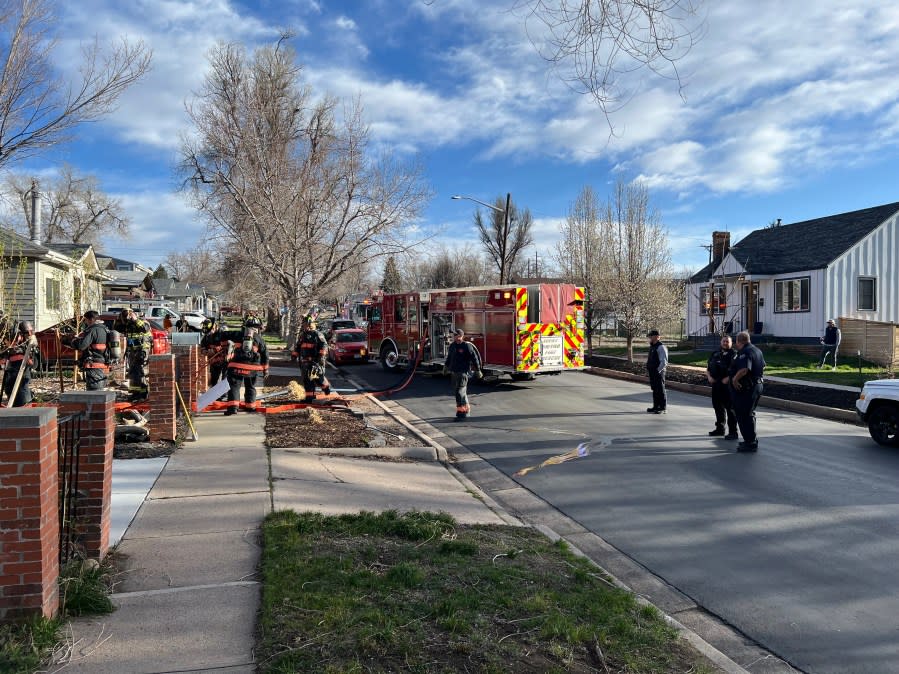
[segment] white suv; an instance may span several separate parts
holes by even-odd
[[[867,424],[871,436],[878,444],[890,446],[899,446],[899,379],[883,379],[866,382],[856,404],[857,412],[861,420]]]

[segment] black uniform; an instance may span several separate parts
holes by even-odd
[[[653,396],[653,406],[646,411],[654,411],[661,412],[666,410],[667,406],[667,398],[665,384],[665,377],[668,358],[667,353],[667,349],[661,341],[656,341],[655,345],[650,343],[646,367],[648,372],[649,380]]]
[[[456,419],[465,419],[471,411],[467,395],[467,387],[472,371],[479,373],[481,368],[480,358],[474,345],[466,341],[459,342],[453,341],[448,348],[448,353],[444,367],[450,371],[456,406]]]
[[[327,361],[328,347],[326,339],[318,330],[307,327],[301,333],[291,354],[299,360],[301,371],[302,381],[305,392],[305,397],[307,401],[315,399],[315,391],[317,383],[321,386],[322,391],[326,396],[331,394],[331,385],[324,373]]]
[[[736,436],[737,430],[736,417],[732,407],[729,383],[725,384],[721,381],[729,376],[731,365],[735,357],[736,353],[732,348],[727,350],[721,349],[712,354],[708,361],[707,369],[710,376],[714,381],[712,385],[712,402],[716,417],[716,421],[714,435],[724,435],[725,421],[727,426],[729,436]]]
[[[107,384],[110,357],[108,340],[109,332],[106,327],[101,321],[97,320],[94,324],[72,339],[70,345],[80,352],[79,366],[84,374],[86,389],[90,391],[97,390],[103,390]]]
[[[247,411],[255,412],[257,407],[256,400],[256,380],[259,374],[265,372],[268,368],[268,359],[266,343],[260,334],[254,334],[250,337],[242,330],[223,332],[225,339],[234,343],[231,359],[227,364],[227,379],[230,385],[226,407],[225,415],[235,414],[240,406],[240,388],[244,387],[244,406]]]
[[[149,384],[149,358],[152,348],[152,335],[150,325],[144,319],[136,318],[132,320],[117,319],[115,323],[115,329],[124,335],[126,342],[126,357],[129,380],[129,389],[133,401],[147,399]]]
[[[731,399],[736,418],[743,441],[740,448],[751,449],[757,448],[756,420],[756,408],[763,389],[763,373],[766,364],[762,352],[754,345],[747,343],[736,355],[730,368],[731,386]],[[740,379],[738,389],[733,383],[733,376],[743,368],[748,370],[747,374]]]
[[[32,401],[32,395],[30,389],[30,384],[32,373],[32,368],[40,359],[40,353],[37,341],[33,336],[22,338],[18,335],[11,346],[4,350],[2,356],[6,363],[3,378],[3,388],[7,401],[7,407],[21,407],[28,404]],[[18,390],[17,389],[15,400],[11,401],[9,399],[20,371],[23,370]],[[29,351],[28,358],[24,357],[26,350]],[[29,342],[32,346],[28,349]]]
[[[225,377],[227,366],[227,359],[230,342],[224,330],[218,329],[209,332],[203,337],[200,343],[202,349],[207,356],[209,364],[209,387],[212,387]]]

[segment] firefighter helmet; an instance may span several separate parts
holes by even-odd
[[[308,314],[303,317],[302,323],[310,329],[316,329],[316,319],[312,314]]]
[[[22,321],[18,324],[17,328],[20,333],[26,334],[30,334],[34,332],[34,329],[32,323],[28,321]]]
[[[203,321],[201,325],[201,329],[203,333],[208,333],[213,331],[215,327],[215,322],[212,318],[208,318]]]
[[[246,320],[244,325],[248,328],[253,328],[262,329],[262,323],[260,319],[254,316],[249,316]]]

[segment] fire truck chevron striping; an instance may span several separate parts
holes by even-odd
[[[422,345],[422,366],[442,367],[454,329],[461,328],[480,353],[485,372],[494,375],[508,374],[517,379],[529,379],[538,374],[553,374],[584,368],[584,289],[570,284],[535,284],[526,286],[506,285],[420,291],[375,297],[365,308],[369,334],[369,350],[378,356],[384,368],[390,370],[406,365]]]

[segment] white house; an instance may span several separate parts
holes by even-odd
[[[686,322],[688,335],[700,336],[719,332],[725,327],[729,333],[742,330],[776,336],[786,341],[816,343],[829,318],[847,318],[890,323],[899,323],[899,202],[785,225],[776,224],[753,232],[730,248],[728,232],[713,232],[712,262],[689,279]]]
[[[13,321],[29,320],[38,331],[78,315],[89,308],[99,307],[102,300],[102,282],[105,277],[99,270],[93,248],[85,244],[40,244],[23,237],[10,230],[0,228],[0,305]]]

